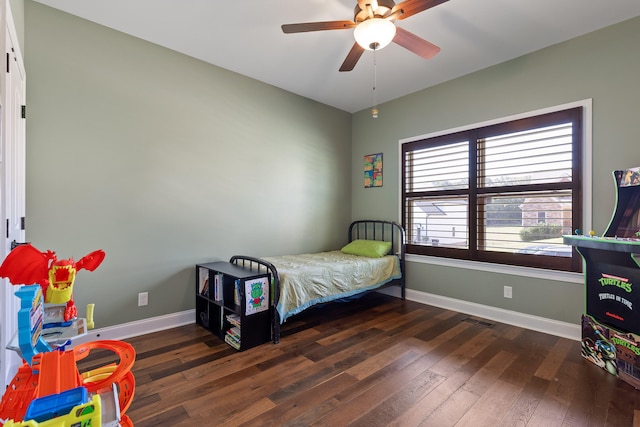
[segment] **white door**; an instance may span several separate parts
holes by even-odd
[[[6,7],[7,24],[5,30],[6,67],[3,71],[3,78],[0,112],[0,185],[2,212],[2,222],[0,226],[3,238],[0,247],[0,259],[4,260],[11,248],[12,242],[25,242],[25,128],[24,107],[26,103],[26,78],[22,58],[9,8]],[[7,345],[17,330],[17,312],[19,307],[17,297],[13,294],[18,288],[12,285],[5,279],[0,280],[0,379],[2,392],[11,380],[22,361],[15,352],[6,350]]]

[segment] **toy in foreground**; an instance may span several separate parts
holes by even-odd
[[[92,325],[93,321],[83,322],[78,318],[72,294],[76,272],[81,269],[95,270],[106,256],[102,250],[94,251],[77,262],[72,259],[58,261],[53,251],[41,252],[28,244],[14,249],[0,266],[0,276],[8,278],[13,285],[23,285],[15,293],[20,300],[18,315],[17,345],[10,344],[7,348],[18,352],[24,361],[0,400],[0,426],[27,427],[74,427],[79,426],[132,427],[134,423],[124,414],[134,397],[135,381],[131,368],[135,360],[135,351],[131,345],[122,341],[104,340],[89,342],[75,346],[72,350],[64,350],[65,344]],[[81,373],[76,363],[87,357],[93,348],[113,352],[119,362],[109,364]],[[87,307],[87,317],[92,317],[93,305]]]
[[[79,426],[132,427],[133,423],[125,413],[132,401],[135,389],[135,380],[131,371],[135,358],[135,351],[131,345],[125,342],[110,340],[104,340],[80,344],[71,350],[42,352],[34,357],[34,367],[24,363],[8,387],[0,402],[0,425],[20,427],[72,427]],[[76,363],[86,357],[94,349],[111,352],[119,359],[119,363],[111,363],[89,371],[80,373]]]
[[[28,243],[17,247],[10,252],[0,267],[0,277],[7,278],[14,285],[24,285],[39,284],[42,288],[45,304],[58,304],[65,305],[62,320],[68,322],[77,316],[77,309],[73,300],[73,286],[77,271],[84,269],[93,271],[101,264],[105,257],[105,251],[97,250],[85,256],[76,262],[71,258],[64,260],[58,260],[55,253],[51,251],[42,252]]]

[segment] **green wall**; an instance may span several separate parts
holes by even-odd
[[[640,40],[640,17],[601,30],[465,76],[382,105],[378,119],[372,119],[369,110],[358,112],[353,119],[352,192],[353,196],[352,213],[353,218],[363,217],[372,211],[382,211],[386,218],[398,220],[400,215],[399,160],[399,140],[590,98],[593,102],[593,176],[584,176],[593,184],[593,229],[600,234],[606,229],[614,207],[614,187],[611,172],[616,169],[640,166],[640,152],[637,138],[640,97],[640,56],[637,51]],[[495,273],[412,261],[407,266],[408,287],[415,290],[577,324],[584,307],[583,285],[568,279],[560,280],[538,279],[520,275]],[[362,156],[374,152],[384,152],[384,187],[377,189],[363,189],[361,171]],[[504,299],[502,294],[504,285],[513,286],[513,299]]]
[[[106,260],[95,272],[79,271],[74,292],[81,315],[87,303],[96,302],[95,327],[104,327],[194,308],[194,263],[229,259],[235,253],[262,256],[332,249],[345,243],[351,212],[350,198],[351,126],[352,115],[61,12],[32,1],[25,2],[25,33],[28,113],[27,128],[27,239],[40,250],[54,249],[60,258],[79,258],[96,249],[106,250]],[[149,291],[149,306],[137,308],[137,293]]]

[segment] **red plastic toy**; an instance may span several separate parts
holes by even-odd
[[[71,258],[64,260],[58,260],[54,252],[49,250],[43,253],[28,243],[17,247],[10,252],[0,267],[0,277],[7,278],[14,285],[24,285],[39,284],[42,288],[45,303],[58,304],[66,304],[64,315],[64,321],[68,321],[77,317],[77,309],[73,300],[73,288],[76,272],[83,269],[93,271],[101,264],[105,257],[105,251],[97,250],[85,256],[76,262]]]

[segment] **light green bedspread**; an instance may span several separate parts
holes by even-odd
[[[280,315],[280,323],[284,322],[287,318],[298,313],[315,304],[331,301],[352,296],[365,290],[375,289],[393,280],[401,277],[398,256],[390,255],[380,258],[370,258],[361,256],[344,254],[340,250],[320,253],[262,258],[274,265],[278,271],[280,278],[280,295],[279,302],[276,308]]]

